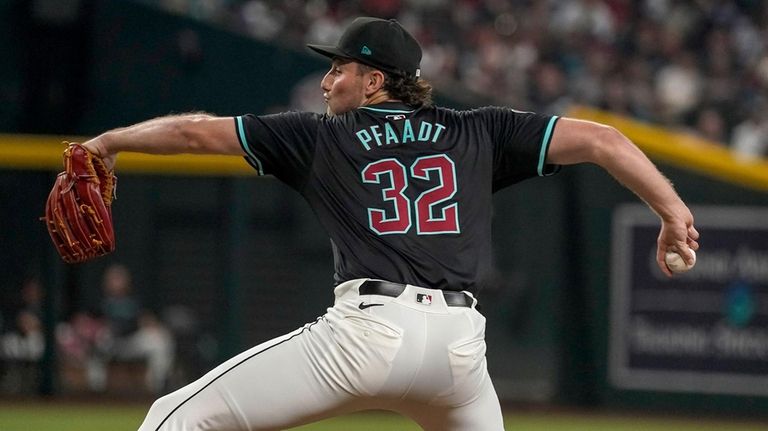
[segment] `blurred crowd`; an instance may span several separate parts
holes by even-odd
[[[174,359],[174,342],[172,334],[153,312],[143,306],[133,288],[130,271],[122,264],[115,264],[108,267],[103,274],[101,297],[98,306],[92,309],[82,309],[77,311],[66,321],[58,325],[56,338],[63,364],[83,369],[87,385],[90,390],[100,392],[106,390],[108,383],[108,367],[111,362],[142,362],[145,370],[143,378],[145,387],[155,393],[160,393],[165,387]]]
[[[97,303],[80,307],[55,325],[55,352],[63,385],[95,392],[105,392],[110,385],[109,379],[116,374],[110,370],[123,364],[135,364],[141,375],[128,377],[137,381],[127,383],[137,389],[159,394],[168,387],[176,352],[174,331],[153,312],[143,305],[133,287],[131,274],[125,265],[113,264],[104,270]],[[43,300],[45,292],[39,279],[33,276],[26,279],[21,286],[18,299],[0,312],[0,393],[34,392],[39,378],[39,363],[46,349],[43,321]],[[7,322],[2,322],[5,314]]]
[[[757,0],[455,0],[161,0],[164,8],[246,33],[258,39],[299,49],[307,42],[335,44],[346,23],[358,14],[396,18],[415,34],[423,46],[422,76],[432,82],[443,94],[467,104],[490,103],[546,113],[564,113],[571,104],[586,104],[665,126],[686,130],[731,147],[745,158],[766,154],[768,143],[768,3]]]

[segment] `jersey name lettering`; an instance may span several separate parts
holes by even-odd
[[[402,131],[397,131],[390,122],[384,123],[383,127],[379,125],[374,125],[356,132],[357,138],[366,150],[371,150],[371,146],[374,144],[379,147],[385,145],[415,142],[430,142],[435,143],[446,126],[442,124],[423,121],[419,123],[418,127],[414,127],[409,118],[403,121]]]

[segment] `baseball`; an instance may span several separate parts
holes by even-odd
[[[668,251],[665,256],[665,262],[668,268],[674,273],[680,273],[685,272],[691,269],[695,265],[696,261],[696,255],[693,249],[689,249],[693,257],[693,263],[689,265],[685,262],[682,256],[677,253],[672,251]]]

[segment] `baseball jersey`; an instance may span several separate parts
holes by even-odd
[[[477,292],[489,279],[492,267],[491,241],[492,193],[527,178],[554,174],[559,168],[544,162],[557,117],[497,107],[460,111],[437,107],[413,108],[395,101],[359,108],[338,116],[305,112],[288,112],[265,116],[246,115],[235,117],[235,127],[247,161],[262,175],[273,175],[297,191],[307,200],[331,238],[334,259],[336,283],[358,278],[373,278],[438,289]]]

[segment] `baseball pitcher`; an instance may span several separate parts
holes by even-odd
[[[348,27],[336,46],[308,45],[312,50],[330,59],[332,65],[320,84],[328,108],[325,114],[302,112],[224,117],[196,114],[163,117],[107,132],[82,144],[111,170],[120,151],[161,154],[192,153],[241,155],[261,175],[273,175],[301,194],[312,207],[331,239],[334,257],[335,304],[320,317],[293,332],[244,351],[192,383],[154,402],[140,431],[224,430],[282,430],[336,415],[367,409],[386,409],[404,414],[429,431],[503,431],[502,411],[486,366],[483,316],[476,307],[491,270],[492,193],[526,179],[554,175],[564,165],[593,162],[643,199],[660,218],[657,259],[661,271],[672,276],[663,259],[667,251],[678,252],[689,264],[699,244],[691,213],[667,180],[636,146],[614,128],[590,122],[495,107],[458,111],[432,106],[430,85],[420,77],[421,47],[397,21],[359,17]]]

